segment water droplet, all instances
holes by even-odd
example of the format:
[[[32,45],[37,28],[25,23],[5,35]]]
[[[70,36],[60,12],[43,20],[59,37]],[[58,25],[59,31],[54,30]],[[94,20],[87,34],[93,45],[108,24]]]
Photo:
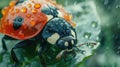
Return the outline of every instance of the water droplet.
[[[96,21],[93,21],[92,23],[92,27],[94,28],[98,27],[96,26],[98,25]]]
[[[15,5],[15,1],[14,3],[13,1],[9,3],[9,6],[14,6]]]
[[[15,12],[18,13],[19,11],[19,9],[15,9]]]
[[[25,7],[24,6],[21,10],[21,12],[26,13],[27,12],[27,8]]]
[[[24,35],[21,30],[18,34],[19,34],[19,38],[23,39],[24,37]]]
[[[99,41],[101,39],[98,37],[96,37],[96,40]]]
[[[4,16],[6,13],[6,9],[2,9],[2,11],[1,11]]]
[[[31,17],[31,14],[27,14],[26,17],[29,18]]]
[[[98,42],[97,45],[100,45],[100,42]]]
[[[35,3],[34,8],[38,9],[42,6],[40,4],[36,4]]]
[[[35,21],[33,20],[32,19],[30,23],[32,27],[33,26],[35,25]]]
[[[84,50],[79,51],[83,54],[86,54],[86,51]]]
[[[37,10],[33,9],[35,10],[32,10],[32,13],[35,14],[37,13]]]
[[[31,8],[31,4],[28,4],[28,7]]]
[[[87,32],[85,32],[83,36],[85,36],[83,37],[88,39],[89,37],[90,39],[91,33]]]

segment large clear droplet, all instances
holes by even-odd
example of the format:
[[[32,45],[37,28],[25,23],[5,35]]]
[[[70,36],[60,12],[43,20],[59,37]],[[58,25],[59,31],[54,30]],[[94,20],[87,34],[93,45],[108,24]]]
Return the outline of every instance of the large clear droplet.
[[[91,33],[87,32],[85,32],[83,36],[85,37],[83,38],[89,39],[91,35]]]
[[[92,27],[95,28],[97,27],[98,23],[95,21],[92,22]]]

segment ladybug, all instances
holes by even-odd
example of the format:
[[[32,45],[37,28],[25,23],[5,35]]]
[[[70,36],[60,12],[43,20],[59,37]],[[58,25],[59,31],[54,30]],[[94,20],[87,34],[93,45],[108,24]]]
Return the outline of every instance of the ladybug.
[[[62,51],[55,57],[57,58],[61,57],[61,56],[64,52],[68,52],[72,51],[74,46],[75,46],[77,42],[77,38],[76,33],[74,28],[75,28],[76,25],[73,21],[72,23],[72,19],[71,15],[66,12],[62,7],[63,6],[58,5],[55,1],[49,0],[14,0],[9,3],[9,6],[5,7],[2,11],[3,16],[0,21],[1,21],[0,26],[0,32],[6,35],[2,38],[2,41],[4,50],[7,50],[5,42],[6,38],[7,40],[12,39],[22,40],[22,41],[18,43],[12,48],[11,52],[11,56],[14,62],[15,62],[14,66],[16,67],[18,63],[18,60],[15,54],[14,49],[21,48],[27,45],[30,45],[27,43],[33,42],[38,43],[36,42],[41,42],[40,48],[38,52],[40,57],[42,57],[42,55],[41,55],[44,50],[46,50],[47,46],[47,44],[50,44],[58,47]]]

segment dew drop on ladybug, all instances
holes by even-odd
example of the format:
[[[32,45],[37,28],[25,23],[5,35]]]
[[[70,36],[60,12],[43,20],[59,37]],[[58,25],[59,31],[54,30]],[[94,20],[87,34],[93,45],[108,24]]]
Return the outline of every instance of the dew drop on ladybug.
[[[25,7],[24,7],[20,10],[22,11],[20,12],[27,13],[27,8]]]
[[[40,3],[36,4],[35,3],[34,8],[38,9],[42,6],[39,4]]]

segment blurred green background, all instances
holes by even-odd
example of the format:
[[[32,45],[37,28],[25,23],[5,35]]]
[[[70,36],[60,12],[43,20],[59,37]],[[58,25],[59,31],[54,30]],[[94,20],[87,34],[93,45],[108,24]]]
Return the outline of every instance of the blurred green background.
[[[98,15],[101,22],[100,21],[101,25],[100,42],[101,43],[99,47],[95,50],[93,55],[91,57],[87,58],[80,63],[78,67],[120,67],[120,0],[57,0],[58,3],[61,4],[66,7],[70,7],[67,5],[75,4],[83,2],[93,1],[95,4]],[[10,0],[0,0],[0,11],[4,6],[8,5],[9,1]],[[4,65],[1,64],[2,67],[11,67],[11,64],[11,63],[8,63],[11,61],[3,60],[1,62],[3,61],[9,64],[10,64],[10,65],[5,65],[3,64]],[[3,56],[9,59],[9,54],[5,54],[7,55]],[[0,59],[2,59],[2,56],[0,56]],[[35,61],[34,63],[37,65],[37,63]],[[1,17],[2,17],[1,13],[0,16]],[[53,66],[55,65],[51,66],[51,67],[55,67]],[[28,67],[30,66],[25,66]],[[37,67],[39,66],[35,66]]]

